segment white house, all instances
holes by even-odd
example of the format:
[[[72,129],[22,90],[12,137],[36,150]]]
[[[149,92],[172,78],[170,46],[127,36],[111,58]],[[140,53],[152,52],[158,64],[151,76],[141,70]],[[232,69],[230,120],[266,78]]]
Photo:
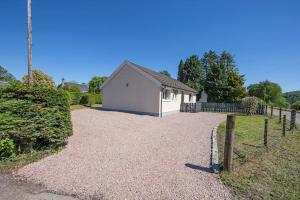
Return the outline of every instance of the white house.
[[[102,108],[105,110],[112,110],[130,112],[134,113],[151,115],[160,117],[180,111],[180,105],[182,102],[187,103],[196,103],[196,91],[188,86],[174,79],[162,74],[128,61],[124,61],[103,84],[101,88],[102,90]]]

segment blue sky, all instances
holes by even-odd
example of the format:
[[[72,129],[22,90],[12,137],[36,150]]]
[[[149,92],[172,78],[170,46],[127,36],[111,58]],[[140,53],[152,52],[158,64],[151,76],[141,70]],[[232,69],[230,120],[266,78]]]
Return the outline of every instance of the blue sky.
[[[156,70],[167,70],[176,78],[179,60],[194,54],[201,56],[206,51],[211,49],[219,52],[226,50],[234,55],[240,72],[246,75],[246,85],[267,79],[279,83],[285,91],[300,90],[300,11],[300,1],[296,0],[285,1],[281,0],[205,0],[118,0],[105,1],[101,0],[32,0],[33,32],[33,69],[40,69],[53,77],[57,84],[63,76],[68,81],[88,82],[93,75],[110,75],[113,71],[125,59],[150,67]],[[4,66],[19,79],[27,72],[27,47],[26,0],[0,0],[1,11],[0,16],[0,45],[0,65]]]

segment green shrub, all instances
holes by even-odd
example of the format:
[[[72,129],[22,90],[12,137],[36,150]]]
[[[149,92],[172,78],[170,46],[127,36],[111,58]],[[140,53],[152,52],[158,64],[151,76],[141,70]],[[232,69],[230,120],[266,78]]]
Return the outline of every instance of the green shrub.
[[[7,138],[5,139],[0,139],[0,159],[9,157],[14,154],[16,149],[15,146],[15,145],[12,139]]]
[[[94,94],[86,93],[82,95],[80,102],[80,104],[90,106],[94,105],[96,101],[96,95]]]
[[[79,86],[73,85],[69,86],[64,86],[62,89],[68,92],[69,101],[71,105],[76,105],[80,103],[81,98],[82,94],[81,94]]]
[[[291,109],[300,110],[300,101],[297,101],[293,103],[291,107],[293,108]]]
[[[62,90],[58,90],[51,88],[36,88],[34,87],[30,88],[25,86],[13,86],[13,87],[0,88],[0,138],[8,139],[12,139],[14,143],[22,152],[26,152],[35,149],[60,146],[66,143],[67,138],[72,132],[72,127],[70,114],[70,110],[67,93]]]
[[[255,97],[246,97],[242,99],[241,106],[245,114],[250,115],[251,115],[255,114],[258,106],[258,99]]]
[[[99,94],[94,94],[95,96],[95,104],[102,104],[102,97],[101,93]]]

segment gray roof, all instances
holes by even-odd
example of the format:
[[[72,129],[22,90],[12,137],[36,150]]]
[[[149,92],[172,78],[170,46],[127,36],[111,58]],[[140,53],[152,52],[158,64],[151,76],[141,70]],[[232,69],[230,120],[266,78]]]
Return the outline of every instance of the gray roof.
[[[169,87],[178,89],[195,93],[197,93],[197,91],[188,86],[181,82],[177,80],[160,73],[154,71],[148,68],[144,67],[141,66],[131,62],[129,63],[140,69],[144,72],[146,73],[158,81],[164,86],[168,86]]]
[[[8,82],[0,81],[0,86],[8,86],[10,84]]]
[[[82,84],[74,82],[65,82],[64,85],[67,86],[78,86],[79,87],[81,92],[88,92],[89,90],[89,86],[87,84],[83,83]]]

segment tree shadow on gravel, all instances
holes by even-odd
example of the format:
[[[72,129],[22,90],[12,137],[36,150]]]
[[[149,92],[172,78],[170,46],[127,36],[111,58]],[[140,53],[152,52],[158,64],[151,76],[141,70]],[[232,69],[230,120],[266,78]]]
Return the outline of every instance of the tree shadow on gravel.
[[[189,168],[197,170],[208,173],[213,173],[213,170],[210,168],[204,167],[199,165],[189,164],[191,163],[186,163],[185,166]]]

